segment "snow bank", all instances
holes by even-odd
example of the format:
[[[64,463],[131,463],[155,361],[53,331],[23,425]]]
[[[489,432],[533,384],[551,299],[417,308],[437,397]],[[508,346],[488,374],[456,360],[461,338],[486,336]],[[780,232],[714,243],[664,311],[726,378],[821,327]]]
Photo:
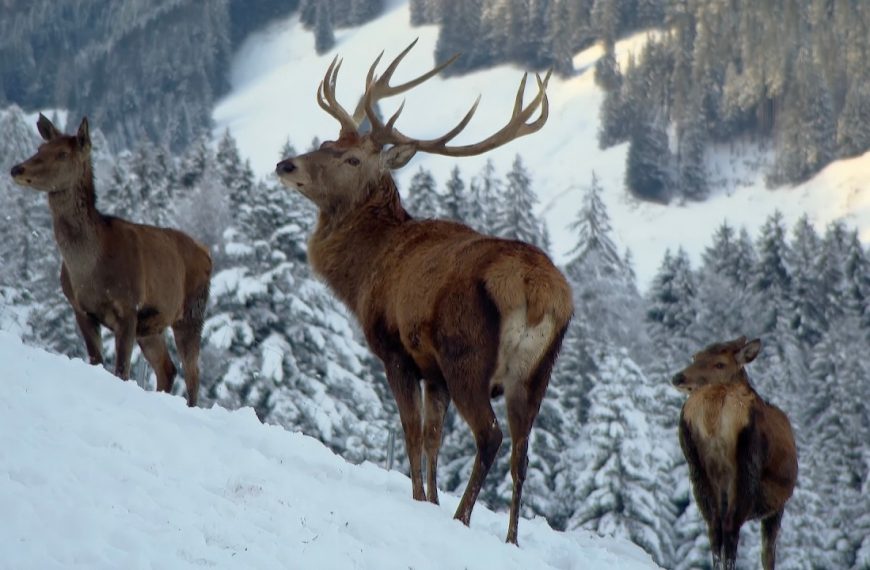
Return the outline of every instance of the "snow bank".
[[[259,423],[252,410],[187,409],[182,398],[142,391],[133,382],[123,383],[102,369],[26,346],[8,333],[0,332],[0,367],[3,385],[0,399],[0,569],[137,568],[342,569],[562,568],[622,570],[656,568],[647,554],[626,541],[592,536],[586,532],[563,533],[552,531],[542,519],[520,522],[520,549],[503,544],[508,518],[477,505],[470,530],[451,519],[458,498],[444,494],[442,508],[412,501],[407,477],[369,464],[351,466],[309,437]]]

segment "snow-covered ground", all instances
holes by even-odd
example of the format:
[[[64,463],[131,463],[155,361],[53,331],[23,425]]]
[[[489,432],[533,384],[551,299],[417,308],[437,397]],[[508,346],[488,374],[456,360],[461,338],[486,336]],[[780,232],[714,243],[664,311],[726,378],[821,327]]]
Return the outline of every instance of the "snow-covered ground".
[[[508,518],[477,505],[470,530],[451,518],[459,498],[442,494],[442,507],[412,501],[407,477],[371,464],[352,466],[311,438],[260,423],[250,408],[230,412],[221,408],[188,410],[181,398],[141,390],[133,382],[123,383],[102,369],[24,345],[12,334],[0,331],[0,367],[3,385],[0,401],[0,569],[183,569],[187,568],[256,569],[490,569],[579,568],[597,570],[656,568],[646,553],[627,541],[593,536],[586,532],[561,533],[551,530],[543,519],[520,521],[520,549],[502,543]]]
[[[483,156],[463,159],[420,156],[398,173],[399,186],[405,186],[420,165],[430,169],[443,184],[454,165],[459,165],[466,179],[479,172],[488,156],[492,158],[502,176],[508,171],[515,154],[520,153],[531,172],[551,234],[556,260],[563,263],[575,240],[568,227],[579,209],[581,193],[595,171],[605,189],[605,199],[619,244],[632,250],[641,287],[645,287],[656,271],[666,248],[684,247],[696,261],[722,220],[755,232],[772,212],[778,208],[790,225],[806,212],[819,228],[839,217],[860,229],[863,241],[870,242],[870,180],[864,174],[870,170],[870,154],[834,164],[803,186],[768,191],[764,184],[764,174],[745,165],[755,159],[754,149],[745,149],[743,159],[729,152],[711,158],[711,176],[724,182],[709,201],[699,204],[663,206],[635,201],[623,190],[626,145],[600,151],[597,144],[598,112],[603,95],[594,83],[592,67],[601,50],[594,47],[575,56],[576,76],[566,79],[553,78],[548,93],[551,104],[550,120],[543,130]],[[329,54],[315,55],[313,34],[302,29],[296,16],[282,21],[251,37],[234,57],[231,79],[232,91],[214,110],[218,132],[229,128],[258,175],[271,173],[282,145],[288,137],[301,153],[315,136],[324,141],[338,135],[338,124],[317,106],[314,93],[331,59],[337,54],[344,58],[337,89],[340,101],[352,108],[362,91],[365,73],[380,50],[386,50],[385,58],[391,58],[418,36],[420,41],[396,73],[397,82],[430,69],[438,30],[433,26],[410,28],[407,1],[394,0],[380,18],[358,29],[337,31],[337,45]],[[470,142],[492,133],[508,118],[522,70],[505,64],[497,68],[447,80],[436,77],[407,95],[407,104],[397,126],[408,135],[423,138],[440,135],[457,122],[479,93],[483,99],[473,122],[455,142]],[[617,52],[623,62],[630,52],[639,53],[647,35],[641,34],[618,43]],[[401,102],[384,101],[383,110],[386,115]]]

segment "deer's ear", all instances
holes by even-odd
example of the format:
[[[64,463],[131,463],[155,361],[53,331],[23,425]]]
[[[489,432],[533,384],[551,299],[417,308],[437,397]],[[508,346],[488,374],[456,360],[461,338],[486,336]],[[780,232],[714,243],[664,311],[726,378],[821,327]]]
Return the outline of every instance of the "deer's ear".
[[[736,353],[735,357],[738,363],[742,365],[753,361],[759,354],[761,346],[761,339],[754,339],[748,343]]]
[[[38,131],[45,141],[49,141],[61,135],[61,134],[51,121],[40,112],[37,124]]]
[[[384,168],[392,170],[405,166],[416,153],[417,149],[415,145],[409,144],[398,144],[380,152],[381,163]]]
[[[80,148],[85,149],[90,148],[91,142],[89,134],[89,126],[87,118],[83,117],[77,132],[76,138]]]

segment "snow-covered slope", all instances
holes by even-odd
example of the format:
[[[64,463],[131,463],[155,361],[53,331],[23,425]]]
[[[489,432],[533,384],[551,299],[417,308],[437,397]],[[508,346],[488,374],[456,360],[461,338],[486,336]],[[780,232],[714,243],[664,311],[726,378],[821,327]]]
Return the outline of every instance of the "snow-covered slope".
[[[870,183],[864,173],[870,171],[870,155],[834,164],[811,181],[797,188],[769,191],[764,188],[763,173],[748,170],[743,163],[755,160],[753,149],[746,150],[746,160],[736,160],[730,154],[711,158],[711,176],[728,181],[705,203],[674,207],[642,203],[628,197],[623,188],[626,145],[602,151],[597,145],[598,111],[603,94],[594,84],[592,67],[601,50],[593,48],[575,56],[576,76],[566,80],[555,78],[550,85],[551,117],[542,131],[489,153],[502,176],[509,169],[515,153],[520,153],[534,176],[534,183],[550,230],[557,261],[564,261],[575,240],[567,228],[579,208],[581,192],[595,171],[605,189],[605,199],[619,244],[632,250],[641,286],[646,286],[657,268],[666,248],[685,247],[696,260],[716,228],[726,218],[732,225],[744,225],[753,233],[775,209],[780,209],[789,224],[806,212],[820,227],[839,217],[860,228],[865,242],[870,242]],[[280,148],[288,136],[300,152],[305,150],[314,136],[324,141],[337,136],[338,124],[317,106],[314,93],[331,59],[337,54],[345,59],[338,82],[338,96],[348,106],[353,106],[362,90],[367,67],[382,49],[390,59],[417,36],[420,42],[396,74],[399,81],[430,68],[438,29],[432,26],[410,28],[407,2],[395,0],[380,18],[362,28],[337,32],[337,45],[331,53],[315,56],[313,34],[303,30],[296,17],[277,23],[250,38],[235,57],[232,72],[232,92],[215,108],[214,117],[219,131],[229,127],[257,174],[264,175],[272,171]],[[458,121],[479,93],[484,96],[478,113],[458,143],[487,135],[507,120],[522,71],[516,67],[504,66],[448,80],[434,79],[407,95],[407,104],[398,125],[407,134],[422,138],[438,135]],[[399,184],[405,186],[420,164],[432,171],[443,184],[452,166],[459,165],[466,179],[480,170],[487,157],[460,159],[420,156],[398,174]],[[646,36],[642,34],[618,43],[618,54],[623,61],[630,52],[639,52]],[[385,114],[401,102],[383,102]]]
[[[470,530],[451,518],[459,498],[443,495],[443,507],[411,501],[408,478],[370,464],[351,466],[311,438],[259,423],[252,410],[188,409],[181,398],[143,391],[131,382],[123,383],[104,370],[25,346],[9,333],[0,332],[0,367],[3,385],[0,401],[0,569],[136,569],[141,568],[336,569],[571,568],[595,570],[656,568],[646,553],[627,541],[590,536],[587,532],[553,532],[542,519],[520,521],[520,549],[502,543],[507,517],[476,506]]]

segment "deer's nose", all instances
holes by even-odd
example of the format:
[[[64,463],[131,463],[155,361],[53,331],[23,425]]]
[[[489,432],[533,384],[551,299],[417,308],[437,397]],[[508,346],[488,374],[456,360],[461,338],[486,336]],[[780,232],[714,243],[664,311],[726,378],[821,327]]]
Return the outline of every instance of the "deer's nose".
[[[24,173],[24,168],[22,165],[18,164],[18,165],[13,166],[10,172],[11,176],[14,177],[21,175]]]
[[[296,165],[290,160],[285,160],[278,163],[276,167],[276,171],[278,174],[285,173],[291,173],[296,170]]]
[[[683,373],[678,373],[672,377],[672,384],[675,386],[679,386],[685,383],[685,377]]]

